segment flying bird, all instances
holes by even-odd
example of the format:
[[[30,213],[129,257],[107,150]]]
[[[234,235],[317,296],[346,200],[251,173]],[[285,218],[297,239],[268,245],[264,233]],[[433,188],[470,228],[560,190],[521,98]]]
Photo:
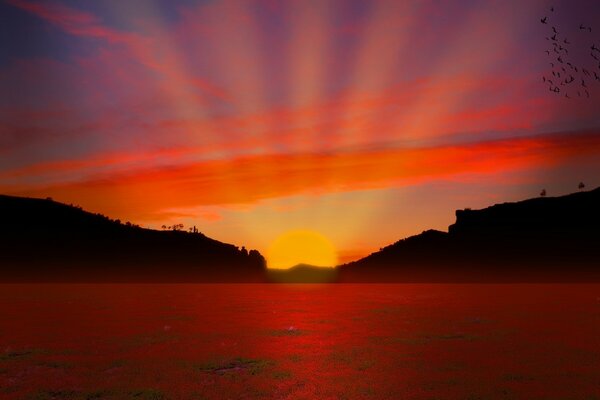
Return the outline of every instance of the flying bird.
[[[587,87],[584,80],[582,78],[581,86],[585,88],[587,88]]]
[[[558,32],[554,26],[552,26],[552,29],[555,34],[559,33]]]
[[[548,17],[545,17],[541,19],[541,23],[543,24],[547,24],[547,21]]]

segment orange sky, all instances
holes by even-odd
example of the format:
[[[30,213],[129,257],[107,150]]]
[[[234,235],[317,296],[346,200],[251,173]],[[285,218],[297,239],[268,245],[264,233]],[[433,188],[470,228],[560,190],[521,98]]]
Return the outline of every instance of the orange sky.
[[[0,99],[0,193],[48,197],[148,227],[184,223],[220,240],[264,251],[277,236],[292,229],[318,230],[334,244],[342,261],[357,258],[403,237],[429,228],[446,229],[456,208],[477,207],[535,196],[545,187],[551,195],[575,191],[580,180],[592,187],[600,185],[600,122],[597,108],[600,84],[589,83],[592,99],[555,97],[540,80],[548,68],[544,56],[545,34],[537,16],[545,11],[545,1],[422,2],[372,1],[252,1],[178,2],[114,3],[43,2],[8,0],[0,9],[8,18],[7,32],[21,40],[0,58],[0,90],[8,94]],[[574,5],[555,22],[563,26],[598,14],[598,6],[584,2]]]

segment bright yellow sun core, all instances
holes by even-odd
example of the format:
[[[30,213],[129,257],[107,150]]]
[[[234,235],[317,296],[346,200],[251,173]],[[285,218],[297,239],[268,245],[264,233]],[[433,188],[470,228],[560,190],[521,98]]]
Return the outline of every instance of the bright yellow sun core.
[[[337,257],[335,249],[332,243],[324,236],[320,233],[308,230],[293,230],[285,233],[275,239],[271,244],[267,251],[267,264],[269,268],[278,269],[287,269],[299,264],[305,264],[322,267],[333,267],[337,265]]]

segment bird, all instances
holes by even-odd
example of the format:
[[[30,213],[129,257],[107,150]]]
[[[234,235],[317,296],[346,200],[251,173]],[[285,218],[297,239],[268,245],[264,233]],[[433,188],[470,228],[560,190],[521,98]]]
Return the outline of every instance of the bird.
[[[600,49],[596,47],[595,48],[595,44],[592,44],[591,49],[593,51],[600,51]]]
[[[566,40],[568,39],[564,39],[564,43],[566,44],[570,44],[571,43]]]
[[[590,76],[590,75],[589,71],[584,68],[582,68],[582,72],[587,75]]]
[[[585,88],[587,88],[587,87],[584,80],[582,78],[581,86]]]
[[[547,77],[543,76],[542,77],[543,82],[546,82],[546,78]]]
[[[557,39],[557,35],[555,34],[550,38],[554,41],[558,40]]]
[[[594,70],[594,75],[596,80],[600,81],[600,77]]]
[[[579,29],[581,30],[585,30],[586,29],[584,25],[582,24],[581,23]]]
[[[548,50],[544,51],[549,55],[550,55],[550,51]]]
[[[588,90],[585,90],[586,94],[586,95],[589,99],[590,95],[589,93]]]
[[[556,93],[559,93],[560,92],[560,88],[559,87],[555,87],[553,91]]]
[[[543,24],[547,24],[547,20],[548,18],[547,16],[543,18],[542,17],[541,22]]]
[[[557,61],[560,61],[558,62],[563,63],[563,61],[560,55],[557,59]]]
[[[558,32],[554,26],[552,26],[552,29],[554,33],[558,33]]]
[[[600,60],[594,53],[590,53],[591,57],[599,61],[600,61]]]
[[[565,96],[566,98],[570,99],[570,96],[569,98],[568,93],[566,93]]]
[[[554,7],[551,7],[550,10],[552,12],[554,12]]]

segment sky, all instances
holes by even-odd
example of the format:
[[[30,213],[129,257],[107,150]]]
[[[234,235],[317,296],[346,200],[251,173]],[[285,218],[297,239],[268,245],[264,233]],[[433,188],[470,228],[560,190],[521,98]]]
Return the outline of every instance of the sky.
[[[181,223],[216,239],[264,252],[279,235],[298,229],[318,232],[333,243],[342,262],[353,260],[400,239],[431,228],[446,230],[458,208],[476,208],[538,196],[543,188],[551,196],[575,192],[581,180],[591,189],[600,185],[600,81],[591,74],[600,70],[590,46],[600,47],[600,1],[493,0],[483,1],[345,1],[341,0],[257,1],[52,1],[0,0],[0,194],[51,198],[150,228]],[[560,80],[551,71],[569,75],[552,51],[553,25],[570,53],[563,58],[589,71],[555,93],[545,79]]]

